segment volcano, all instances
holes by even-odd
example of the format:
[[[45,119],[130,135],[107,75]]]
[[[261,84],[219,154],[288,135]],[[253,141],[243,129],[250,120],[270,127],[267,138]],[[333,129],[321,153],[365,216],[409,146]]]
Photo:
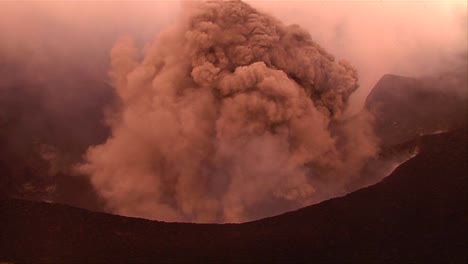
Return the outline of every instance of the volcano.
[[[1,261],[24,262],[87,263],[91,262],[162,263],[202,262],[207,263],[231,262],[236,263],[290,262],[363,263],[466,263],[468,257],[466,252],[468,233],[467,222],[468,214],[466,190],[468,186],[467,137],[467,129],[420,137],[420,153],[400,166],[389,176],[381,182],[348,195],[278,216],[241,224],[205,224],[169,223],[124,217],[94,212],[63,205],[11,199],[3,199],[0,203],[0,257]]]
[[[170,11],[167,4],[134,9],[147,9],[150,15],[142,18],[143,12],[128,12],[130,5],[40,3],[36,5],[1,4],[0,15],[0,63],[0,263],[384,263],[467,263],[467,170],[468,96],[466,67],[466,27],[447,22],[448,13],[439,17],[426,6],[422,19],[413,8],[396,9],[391,19],[373,8],[344,8],[346,16],[342,18],[338,9],[318,5],[306,11],[312,22],[306,29],[284,17],[280,19],[239,0],[189,2],[182,5],[179,16],[169,15],[172,26],[162,29],[159,14]],[[353,113],[372,82],[388,71],[414,77],[385,74],[371,91],[360,113]],[[383,17],[390,25],[368,24],[366,13]],[[339,17],[337,25],[329,26],[327,12]],[[334,56],[331,51],[354,60],[358,64]],[[127,29],[133,17],[141,22]]]

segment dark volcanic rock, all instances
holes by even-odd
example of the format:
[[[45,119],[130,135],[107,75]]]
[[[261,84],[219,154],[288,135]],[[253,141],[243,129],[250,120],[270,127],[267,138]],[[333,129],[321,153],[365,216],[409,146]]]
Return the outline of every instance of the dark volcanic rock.
[[[420,135],[429,134],[439,131],[446,131],[466,126],[468,114],[467,108],[468,102],[466,96],[466,76],[460,74],[453,76],[444,75],[437,79],[418,79],[388,74],[383,76],[376,85],[368,96],[364,107],[374,114],[375,118],[375,129],[384,147],[399,144],[413,139]]]
[[[344,197],[334,199],[279,216],[242,224],[197,224],[165,223],[92,212],[63,205],[7,199],[0,200],[0,261],[73,263],[110,262],[116,263],[172,262],[221,263],[227,262],[278,263],[304,262],[313,263],[466,263],[468,259],[466,254],[468,231],[467,170],[467,130],[422,137],[420,153],[395,170],[388,178],[373,186],[359,190]]]

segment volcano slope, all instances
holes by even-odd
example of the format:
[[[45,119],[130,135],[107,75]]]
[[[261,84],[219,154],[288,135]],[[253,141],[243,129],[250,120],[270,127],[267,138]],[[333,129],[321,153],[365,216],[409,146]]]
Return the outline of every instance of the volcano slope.
[[[419,135],[433,133],[437,131],[445,131],[452,130],[463,127],[467,125],[468,105],[466,91],[459,91],[467,88],[466,67],[465,65],[463,73],[453,72],[450,74],[441,75],[438,79],[424,78],[414,78],[388,74],[384,75],[378,82],[367,97],[365,104],[365,108],[375,116],[375,131],[381,140],[382,147],[389,147],[404,143],[413,139]]]
[[[467,129],[452,132],[420,137],[420,153],[397,168],[393,173],[378,184],[362,189],[343,197],[333,199],[289,213],[257,221],[240,224],[206,224],[166,223],[93,212],[62,205],[11,199],[2,199],[0,203],[0,260],[15,262],[50,262],[73,263],[108,262],[131,263],[140,262],[187,262],[208,263],[231,262],[270,262],[286,263],[290,262],[379,263],[466,263],[468,206],[467,195]]]

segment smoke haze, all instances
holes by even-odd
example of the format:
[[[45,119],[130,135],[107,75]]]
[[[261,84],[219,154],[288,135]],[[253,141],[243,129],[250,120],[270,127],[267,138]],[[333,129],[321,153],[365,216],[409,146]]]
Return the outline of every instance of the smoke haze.
[[[109,52],[118,37],[123,34],[133,34],[135,38],[141,42],[148,40],[174,17],[177,4],[171,3],[141,3],[136,7],[130,3],[90,2],[0,2],[0,146],[0,189],[3,194],[20,197],[64,202],[91,209],[104,210],[87,179],[70,176],[70,165],[80,161],[81,157],[89,146],[103,142],[109,134],[109,129],[103,125],[103,108],[115,102],[115,94],[108,82]],[[129,15],[130,11],[146,14],[142,20]],[[144,26],[148,25],[147,32]]]
[[[378,140],[372,132],[372,117],[361,111],[363,103],[372,86],[385,73],[420,76],[466,68],[466,2],[381,2],[248,1],[252,6],[275,16],[265,15],[240,2],[181,3],[172,1],[152,2],[30,2],[26,3],[4,2],[0,3],[0,62],[1,68],[0,98],[1,170],[3,191],[10,194],[38,192],[40,197],[100,210],[170,221],[224,222],[244,221],[280,213],[349,192],[361,179],[361,173],[378,152]],[[69,176],[75,163],[85,176]],[[374,182],[385,175],[375,175]]]

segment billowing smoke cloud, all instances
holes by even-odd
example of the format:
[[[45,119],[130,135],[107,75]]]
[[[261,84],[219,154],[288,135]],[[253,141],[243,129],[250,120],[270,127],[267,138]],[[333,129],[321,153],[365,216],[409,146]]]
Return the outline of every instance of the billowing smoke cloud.
[[[234,222],[254,219],[301,207],[345,192],[345,186],[358,177],[367,160],[376,154],[377,144],[369,123],[370,117],[364,113],[352,120],[345,120],[343,116],[349,97],[358,87],[357,71],[345,61],[336,61],[333,56],[312,40],[309,33],[296,25],[288,26],[240,1],[220,1],[187,4],[182,22],[160,34],[152,45],[142,54],[128,38],[123,38],[114,47],[111,54],[111,79],[120,100],[120,107],[108,118],[113,134],[104,144],[90,148],[80,170],[91,176],[91,182],[113,211],[123,214],[173,221],[222,222]]]

